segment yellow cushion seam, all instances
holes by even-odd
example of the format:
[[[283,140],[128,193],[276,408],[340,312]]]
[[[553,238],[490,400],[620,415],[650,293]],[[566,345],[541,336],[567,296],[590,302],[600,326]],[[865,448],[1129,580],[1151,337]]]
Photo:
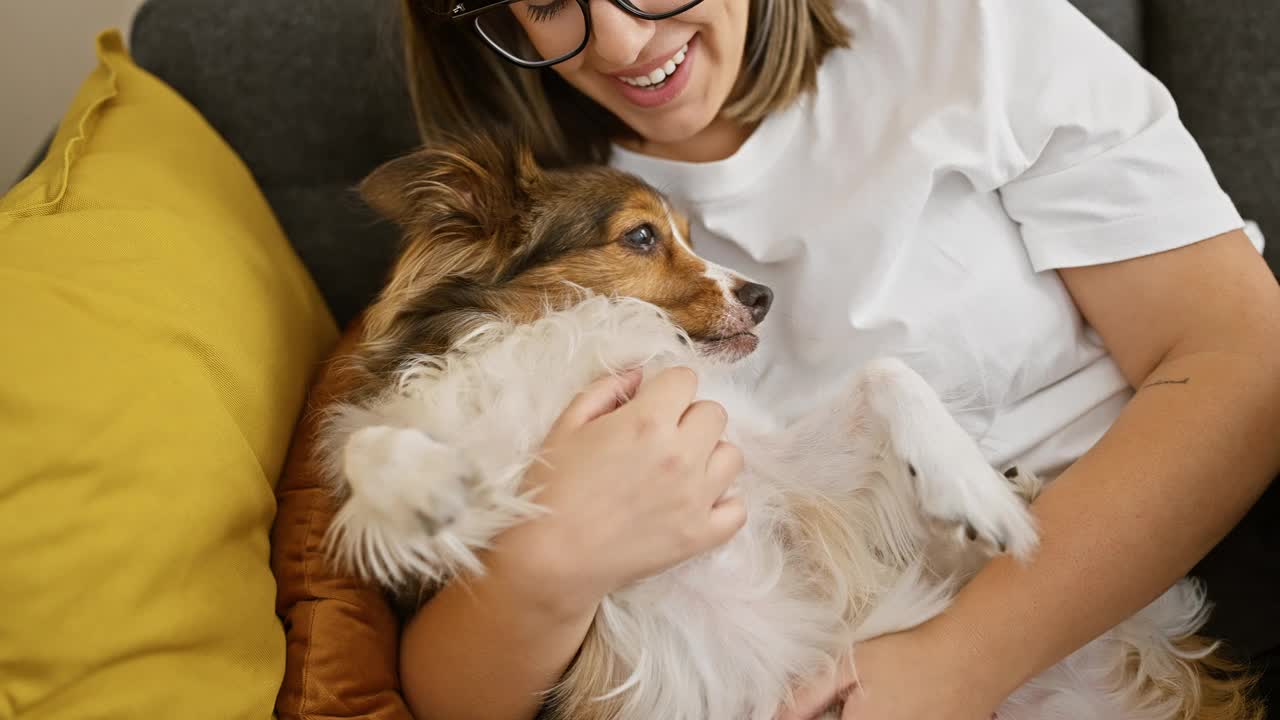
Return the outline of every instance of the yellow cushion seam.
[[[119,93],[117,67],[113,60],[115,55],[123,49],[123,42],[118,30],[109,30],[99,35],[97,42],[99,57],[107,73],[108,89],[85,109],[78,122],[76,134],[70,138],[63,150],[62,157],[62,166],[57,179],[57,192],[53,198],[45,202],[4,213],[15,217],[27,217],[40,214],[55,209],[64,198],[69,186],[71,169],[88,139],[91,123],[99,114],[104,105],[117,97]]]

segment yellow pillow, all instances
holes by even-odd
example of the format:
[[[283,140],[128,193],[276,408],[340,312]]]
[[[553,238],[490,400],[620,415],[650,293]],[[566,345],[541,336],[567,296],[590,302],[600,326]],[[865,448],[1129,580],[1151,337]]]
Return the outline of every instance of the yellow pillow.
[[[223,720],[270,717],[285,665],[283,630],[274,611],[275,586],[269,565],[269,533],[275,510],[273,491],[310,374],[337,337],[333,320],[245,166],[200,115],[171,89],[133,64],[114,29],[98,37],[99,64],[83,85],[42,166],[0,200],[0,577],[0,719],[167,718]]]

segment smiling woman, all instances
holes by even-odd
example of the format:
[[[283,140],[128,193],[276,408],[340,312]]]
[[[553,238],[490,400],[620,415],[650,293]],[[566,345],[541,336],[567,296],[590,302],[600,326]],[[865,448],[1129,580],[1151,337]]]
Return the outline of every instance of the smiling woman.
[[[471,20],[478,35],[506,59],[523,68],[555,67],[559,77],[593,100],[653,146],[675,142],[705,145],[704,136],[721,136],[716,144],[725,155],[741,142],[741,129],[715,122],[734,85],[741,64],[748,12],[745,3],[662,0],[598,3],[591,10],[586,0],[502,1],[472,8],[460,3],[450,11],[453,21]],[[588,56],[581,55],[594,31],[614,39]],[[697,63],[705,69],[696,75],[688,70]]]
[[[846,45],[849,35],[830,4],[788,0],[749,3],[745,0],[592,0],[507,1],[454,3],[449,0],[410,0],[404,3],[411,77],[410,85],[424,138],[438,138],[496,124],[512,126],[534,140],[537,156],[553,165],[605,161],[614,140],[656,156],[710,161],[728,156],[742,143],[752,126],[814,85],[819,64],[830,50]],[[453,73],[462,57],[468,58],[465,94]],[[583,53],[593,37],[611,38]],[[554,72],[532,73],[530,68],[549,68]]]

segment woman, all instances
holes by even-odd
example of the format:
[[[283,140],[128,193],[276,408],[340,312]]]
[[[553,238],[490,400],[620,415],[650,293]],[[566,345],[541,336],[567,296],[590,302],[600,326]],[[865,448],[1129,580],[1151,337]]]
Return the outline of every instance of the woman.
[[[608,162],[648,179],[689,211],[701,254],[746,273],[778,290],[777,311],[760,352],[767,365],[757,390],[782,412],[798,412],[850,368],[876,353],[909,357],[926,378],[955,395],[954,410],[997,466],[1015,463],[1058,476],[1035,506],[1044,545],[1029,566],[997,559],[958,595],[953,610],[923,627],[869,642],[857,648],[857,689],[845,705],[846,720],[980,720],[1035,674],[1151,601],[1187,571],[1244,515],[1280,467],[1280,290],[1181,122],[1167,91],[1064,0],[405,0],[411,79],[423,137],[494,124],[516,124],[535,139],[544,162]],[[618,409],[612,399],[619,387],[591,387],[572,405],[546,443],[557,463],[530,480],[548,483],[546,519],[511,530],[491,555],[491,573],[441,589],[404,630],[401,665],[405,697],[419,718],[533,718],[540,694],[574,658],[600,597],[615,588],[726,541],[743,521],[740,508],[713,504],[741,459],[714,440],[725,419],[712,408],[691,403],[694,381],[675,372]],[[854,687],[853,673],[813,679],[785,716],[803,718]],[[664,460],[678,454],[696,460],[686,475]],[[638,422],[659,430],[637,445]]]

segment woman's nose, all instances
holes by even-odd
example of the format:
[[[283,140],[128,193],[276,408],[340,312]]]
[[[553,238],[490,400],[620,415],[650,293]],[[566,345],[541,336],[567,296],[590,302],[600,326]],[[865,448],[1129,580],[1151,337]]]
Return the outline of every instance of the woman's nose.
[[[608,0],[590,0],[589,7],[591,14],[592,34],[590,52],[612,68],[620,69],[637,62],[642,51],[654,35],[655,22],[632,16]]]

